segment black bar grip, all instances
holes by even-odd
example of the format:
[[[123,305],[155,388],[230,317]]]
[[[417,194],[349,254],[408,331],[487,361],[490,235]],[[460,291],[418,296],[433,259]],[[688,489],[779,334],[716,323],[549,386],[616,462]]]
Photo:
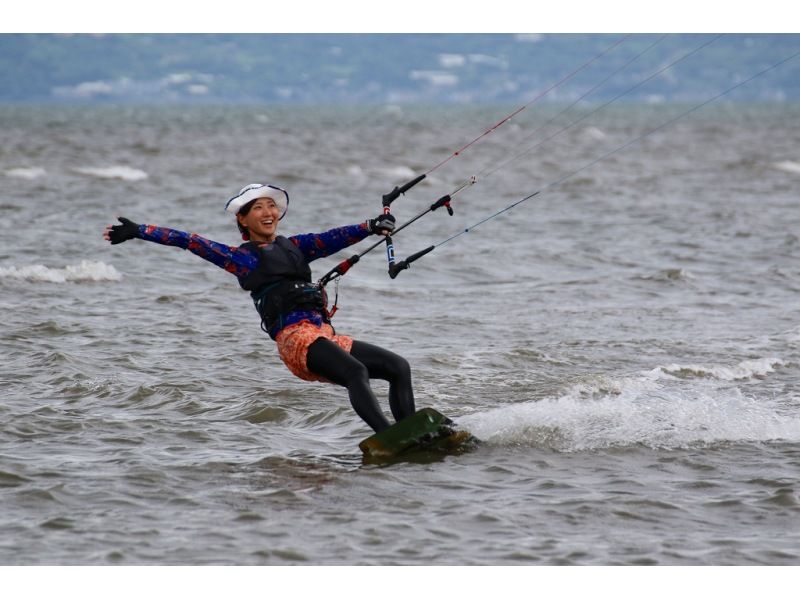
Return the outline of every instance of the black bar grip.
[[[423,174],[417,177],[411,181],[402,186],[399,191],[402,195],[403,194],[427,177]]]
[[[382,204],[384,208],[390,206],[393,201],[424,179],[427,175],[422,174],[400,187],[396,187],[389,193],[382,196]]]
[[[411,263],[422,257],[428,253],[434,250],[435,246],[433,245],[415,253],[403,260],[394,264],[391,264],[389,268],[389,274],[391,279],[394,279],[401,271],[409,268]]]

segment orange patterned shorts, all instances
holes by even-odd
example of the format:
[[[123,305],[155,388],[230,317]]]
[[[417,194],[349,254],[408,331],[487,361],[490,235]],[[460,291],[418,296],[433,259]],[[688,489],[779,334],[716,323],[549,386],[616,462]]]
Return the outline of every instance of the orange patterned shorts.
[[[327,338],[349,353],[352,347],[353,339],[348,336],[336,335],[331,325],[323,324],[320,328],[308,321],[304,321],[291,325],[278,332],[276,340],[280,358],[295,376],[307,381],[330,382],[329,380],[311,372],[307,366],[307,355],[309,347],[319,337]]]

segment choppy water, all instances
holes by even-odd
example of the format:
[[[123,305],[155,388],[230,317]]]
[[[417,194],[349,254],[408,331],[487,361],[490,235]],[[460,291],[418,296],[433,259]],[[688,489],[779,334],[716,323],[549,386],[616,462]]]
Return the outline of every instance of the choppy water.
[[[338,387],[301,382],[284,368],[235,278],[186,252],[137,241],[111,248],[100,236],[115,216],[197,232],[220,242],[239,242],[223,202],[247,182],[264,179],[288,187],[293,201],[281,233],[315,232],[378,214],[380,195],[437,163],[507,113],[509,108],[378,108],[325,110],[261,108],[0,108],[0,306],[3,310],[0,419],[0,564],[797,564],[800,560],[800,209],[800,106],[734,106],[721,103],[683,120],[438,249],[392,282],[380,251],[369,255],[342,281],[337,330],[393,349],[410,359],[419,406],[431,405],[452,416],[485,442],[467,455],[381,467],[362,464],[356,443],[369,434]],[[607,109],[456,196],[452,219],[441,210],[396,237],[398,257],[440,241],[661,123],[685,107],[659,106]],[[479,172],[536,143],[530,136],[555,109],[532,108],[438,171],[393,206],[401,222]],[[339,257],[314,266],[321,276]]]

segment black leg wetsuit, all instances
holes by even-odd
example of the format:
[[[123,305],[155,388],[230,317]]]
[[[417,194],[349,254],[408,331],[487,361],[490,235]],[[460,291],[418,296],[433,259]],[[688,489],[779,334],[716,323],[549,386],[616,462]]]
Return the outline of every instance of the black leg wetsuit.
[[[307,365],[309,370],[335,383],[347,388],[352,406],[358,415],[374,430],[378,432],[390,426],[370,386],[369,378],[384,379],[390,383],[389,398],[390,408],[395,420],[399,421],[413,414],[415,409],[409,363],[402,357],[382,348],[360,341],[354,341],[350,354],[336,344],[325,338],[319,338],[310,345],[307,356]]]

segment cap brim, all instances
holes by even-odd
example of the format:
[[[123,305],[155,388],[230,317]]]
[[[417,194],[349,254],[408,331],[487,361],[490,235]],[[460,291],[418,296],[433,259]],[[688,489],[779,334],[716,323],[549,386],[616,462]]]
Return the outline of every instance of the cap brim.
[[[269,198],[274,200],[281,214],[280,219],[284,217],[288,208],[289,197],[285,191],[265,185],[259,188],[251,189],[229,200],[225,209],[234,214],[238,213],[243,206],[257,199],[264,198]]]

